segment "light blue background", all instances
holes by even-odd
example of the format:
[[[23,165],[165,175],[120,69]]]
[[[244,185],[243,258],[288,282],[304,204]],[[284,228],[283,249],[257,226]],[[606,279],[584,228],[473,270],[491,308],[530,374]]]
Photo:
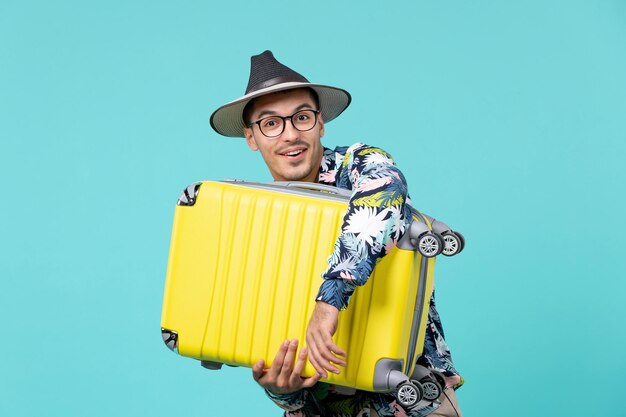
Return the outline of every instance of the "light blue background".
[[[438,303],[456,363],[468,382],[458,393],[465,416],[626,416],[621,399],[626,363],[625,205],[626,107],[626,3],[622,1],[490,1],[304,2],[76,2],[8,1],[0,2],[0,330],[0,416],[155,416],[280,415],[252,380],[248,369],[227,369],[212,373],[166,350],[158,330],[174,203],[183,188],[196,180],[232,177],[266,181],[271,179],[259,155],[249,151],[242,140],[221,138],[211,130],[206,120],[214,108],[243,94],[247,81],[250,56],[272,48],[277,58],[314,81],[344,87],[353,94],[353,106],[327,126],[326,146],[362,141],[388,149],[404,172],[417,207],[440,218],[465,234],[468,248],[460,257],[439,259],[437,275]]]

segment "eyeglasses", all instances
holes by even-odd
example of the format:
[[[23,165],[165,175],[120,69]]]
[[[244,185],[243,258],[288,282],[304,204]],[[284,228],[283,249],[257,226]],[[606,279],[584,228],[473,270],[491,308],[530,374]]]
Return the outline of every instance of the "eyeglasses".
[[[252,123],[248,126],[251,127],[255,122],[259,127],[261,133],[267,137],[273,138],[281,135],[284,131],[287,118],[291,121],[292,126],[299,131],[307,131],[312,129],[316,124],[319,110],[301,110],[290,116],[269,116]]]

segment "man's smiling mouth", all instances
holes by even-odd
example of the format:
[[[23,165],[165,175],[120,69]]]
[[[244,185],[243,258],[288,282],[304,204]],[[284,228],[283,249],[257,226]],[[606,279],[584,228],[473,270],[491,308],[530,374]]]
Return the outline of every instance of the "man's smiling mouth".
[[[303,149],[297,149],[291,150],[287,152],[282,152],[281,155],[291,159],[292,158],[296,158],[302,155],[307,149],[305,148],[301,148]]]

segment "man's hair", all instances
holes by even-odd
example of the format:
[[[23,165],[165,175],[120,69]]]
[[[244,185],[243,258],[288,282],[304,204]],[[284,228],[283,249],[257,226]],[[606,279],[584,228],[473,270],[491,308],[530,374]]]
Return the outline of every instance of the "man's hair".
[[[242,114],[242,118],[245,126],[249,127],[251,123],[250,119],[253,111],[254,105],[255,100],[260,97],[250,100],[246,105],[243,110]],[[308,91],[313,99],[318,111],[319,109],[319,99],[317,93],[312,88],[308,87],[304,87],[300,88]],[[282,90],[271,94],[281,93],[285,93],[290,92],[297,89],[291,89],[289,90]]]

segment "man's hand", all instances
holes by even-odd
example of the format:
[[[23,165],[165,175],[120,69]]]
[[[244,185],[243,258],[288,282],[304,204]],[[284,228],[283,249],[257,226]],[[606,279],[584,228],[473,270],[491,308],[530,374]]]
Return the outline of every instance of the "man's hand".
[[[294,366],[294,361],[296,354],[298,343],[298,339],[284,341],[280,347],[270,368],[264,370],[264,360],[260,359],[252,368],[253,377],[255,381],[264,388],[275,394],[285,394],[292,393],[301,389],[312,387],[322,376],[318,373],[308,378],[302,378],[301,374],[305,365],[307,357],[307,348],[303,347],[300,352]]]
[[[335,365],[346,367],[346,361],[342,358],[337,356],[346,357],[346,353],[334,344],[332,337],[337,329],[339,309],[327,303],[321,301],[317,301],[306,331],[306,341],[309,348],[309,360],[317,372],[325,378],[328,376],[327,370],[339,375],[340,371]]]

